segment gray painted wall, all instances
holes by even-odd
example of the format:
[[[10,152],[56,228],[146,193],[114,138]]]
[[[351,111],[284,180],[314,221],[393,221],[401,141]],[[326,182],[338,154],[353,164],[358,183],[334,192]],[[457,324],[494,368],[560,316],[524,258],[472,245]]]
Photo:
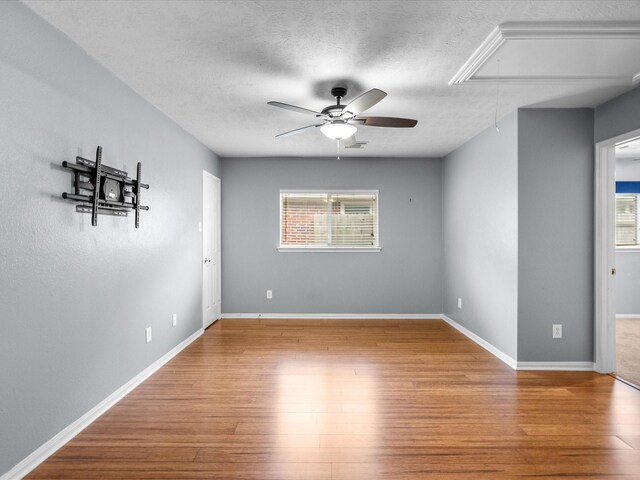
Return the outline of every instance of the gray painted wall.
[[[444,253],[445,265],[444,312],[451,318],[513,358],[516,358],[518,257],[518,244],[517,139],[518,119],[514,112],[500,122],[500,132],[490,127],[447,156],[444,165]],[[462,310],[457,307],[457,298],[462,298]]]
[[[26,7],[16,2],[0,2],[0,222],[0,475],[201,327],[201,236],[196,229],[201,213],[201,172],[203,168],[219,174],[217,157],[142,99]],[[90,216],[75,213],[73,202],[63,201],[59,194],[71,188],[71,175],[58,166],[64,160],[73,160],[78,153],[93,159],[97,144],[104,146],[103,163],[133,172],[138,161],[143,163],[143,179],[152,186],[142,197],[151,210],[142,214],[140,230],[135,230],[133,218],[100,217],[98,227],[91,227]],[[153,342],[144,345],[144,327],[153,326]],[[178,313],[178,326],[171,329],[170,314]]]
[[[593,218],[594,186],[593,109],[519,109],[518,114],[518,201],[519,205],[518,306],[518,361],[593,361]],[[552,324],[563,324],[563,339],[552,339]]]
[[[616,314],[627,314],[640,315],[640,285],[640,251],[636,250],[620,250],[616,252],[616,283],[615,287],[616,291]]]
[[[616,158],[615,175],[617,181],[640,181],[640,161],[634,159],[626,158]]]
[[[442,309],[442,184],[440,159],[408,159],[344,158],[338,161],[334,158],[291,158],[223,159],[222,213],[224,226],[222,237],[222,305],[224,313],[440,313]],[[382,251],[378,253],[281,253],[276,250],[279,239],[279,190],[299,189],[379,189],[379,228]],[[266,289],[273,289],[273,300],[265,300]]]
[[[595,110],[594,139],[596,143],[640,128],[640,86],[605,103],[599,106]]]
[[[616,283],[615,287],[616,291],[616,313],[621,314],[640,314],[640,295],[637,294],[640,290],[640,250],[619,249],[616,253],[616,269],[617,271],[615,279]],[[640,162],[629,159],[624,159],[618,158],[616,161],[616,181],[640,181]]]

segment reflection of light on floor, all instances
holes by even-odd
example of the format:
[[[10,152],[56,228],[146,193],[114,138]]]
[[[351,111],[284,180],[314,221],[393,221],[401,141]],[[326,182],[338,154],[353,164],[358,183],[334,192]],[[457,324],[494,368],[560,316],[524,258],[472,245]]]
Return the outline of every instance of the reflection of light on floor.
[[[377,418],[378,406],[375,376],[370,373],[356,374],[353,365],[334,365],[322,362],[291,362],[279,367],[277,400],[278,422],[275,431],[278,436],[278,447],[290,448],[294,436],[298,436],[298,440],[307,447],[313,440],[321,450],[327,448],[375,448],[378,444],[377,438],[381,420]]]
[[[325,404],[325,376],[323,368],[303,369],[292,366],[282,370],[278,377],[278,397],[277,401],[278,415],[278,433],[287,434],[292,433],[292,427],[299,424],[317,423],[317,413],[323,409]]]

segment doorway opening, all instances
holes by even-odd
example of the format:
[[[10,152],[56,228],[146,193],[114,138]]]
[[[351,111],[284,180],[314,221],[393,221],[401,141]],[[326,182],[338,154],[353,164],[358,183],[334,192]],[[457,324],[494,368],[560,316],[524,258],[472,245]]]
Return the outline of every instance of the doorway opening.
[[[640,297],[637,293],[640,288],[640,131],[640,129],[596,144],[595,189],[596,194],[595,211],[595,370],[602,373],[610,373],[629,383],[640,385]]]
[[[616,319],[616,364],[615,373],[617,377],[635,385],[640,385],[640,294],[640,223],[639,211],[640,199],[640,137],[630,141],[619,143],[615,146],[616,212],[616,280]]]

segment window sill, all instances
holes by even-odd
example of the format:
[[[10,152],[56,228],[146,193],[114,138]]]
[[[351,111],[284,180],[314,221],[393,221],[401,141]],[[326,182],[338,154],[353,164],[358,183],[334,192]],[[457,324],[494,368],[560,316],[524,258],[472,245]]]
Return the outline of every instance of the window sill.
[[[616,247],[616,253],[640,253],[640,246],[629,246],[627,247]]]
[[[281,246],[276,249],[283,253],[377,253],[381,251],[381,247],[283,247]]]

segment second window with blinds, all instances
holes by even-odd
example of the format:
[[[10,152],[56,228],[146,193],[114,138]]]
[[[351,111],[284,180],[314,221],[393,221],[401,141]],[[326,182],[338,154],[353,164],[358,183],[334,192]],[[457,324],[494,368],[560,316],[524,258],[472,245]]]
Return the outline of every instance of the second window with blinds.
[[[616,229],[615,233],[616,241],[616,247],[621,248],[638,247],[638,194],[617,194],[615,203],[616,207]]]
[[[350,251],[376,252],[380,250],[378,227],[378,190],[280,190],[280,234],[279,251],[321,251],[325,252]]]

